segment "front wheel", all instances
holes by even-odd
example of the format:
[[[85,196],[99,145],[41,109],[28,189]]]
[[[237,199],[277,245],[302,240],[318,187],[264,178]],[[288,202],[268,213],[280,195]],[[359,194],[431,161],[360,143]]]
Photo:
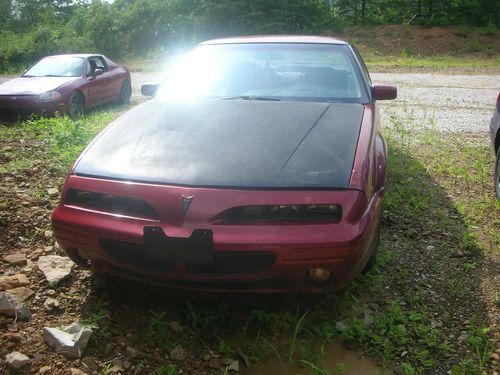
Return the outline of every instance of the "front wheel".
[[[84,111],[84,100],[83,95],[79,92],[74,92],[71,96],[69,103],[69,108],[68,113],[71,118],[77,118],[83,115]]]
[[[496,196],[500,201],[500,146],[497,152],[496,158],[495,175],[494,179],[495,185]]]
[[[126,80],[122,82],[122,83],[119,96],[118,103],[124,105],[124,104],[128,104],[130,102],[131,92],[131,86],[130,81]]]

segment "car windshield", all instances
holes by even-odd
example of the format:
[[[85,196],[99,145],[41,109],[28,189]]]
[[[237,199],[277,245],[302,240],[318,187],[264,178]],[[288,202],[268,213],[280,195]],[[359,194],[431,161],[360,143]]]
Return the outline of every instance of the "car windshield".
[[[156,97],[162,99],[185,99],[198,98],[273,100],[295,100],[349,102],[361,102],[366,100],[366,93],[362,86],[359,72],[355,67],[354,57],[347,45],[300,43],[239,43],[231,44],[200,45],[171,66],[157,92]]]
[[[60,56],[62,57],[50,57],[42,59],[23,74],[23,77],[77,77],[82,75],[84,63],[84,58],[78,57]]]

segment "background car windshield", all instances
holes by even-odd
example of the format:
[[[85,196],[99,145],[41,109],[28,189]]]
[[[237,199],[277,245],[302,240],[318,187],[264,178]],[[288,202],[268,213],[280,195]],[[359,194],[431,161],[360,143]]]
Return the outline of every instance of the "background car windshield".
[[[232,98],[296,100],[310,100],[352,102],[360,102],[366,99],[351,50],[346,45],[283,43],[245,43],[237,44],[203,45],[198,47],[170,67],[165,80],[157,92],[157,98],[176,99],[184,99],[204,97],[221,98]]]
[[[82,75],[84,63],[84,58],[78,57],[58,57],[56,58],[46,58],[41,60],[27,71],[23,76],[44,77],[58,76],[65,77],[77,77]]]

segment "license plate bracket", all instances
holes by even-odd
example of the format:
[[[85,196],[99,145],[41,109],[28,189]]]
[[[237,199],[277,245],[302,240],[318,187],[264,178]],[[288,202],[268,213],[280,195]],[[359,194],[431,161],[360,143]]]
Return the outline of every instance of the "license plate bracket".
[[[161,227],[153,226],[144,226],[144,237],[146,254],[146,258],[151,261],[167,261],[206,264],[213,264],[213,231],[205,229],[195,229],[189,238],[172,237],[167,236]]]

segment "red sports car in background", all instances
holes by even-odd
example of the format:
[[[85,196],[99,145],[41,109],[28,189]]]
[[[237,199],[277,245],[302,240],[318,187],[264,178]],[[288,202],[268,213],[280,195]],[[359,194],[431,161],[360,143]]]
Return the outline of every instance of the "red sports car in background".
[[[86,54],[70,54],[45,57],[29,68],[21,77],[10,80],[0,85],[0,119],[14,120],[34,114],[39,115],[67,114],[74,116],[81,114],[85,109],[104,103],[117,101],[121,103],[128,103],[131,95],[131,80],[129,71],[125,66],[117,64],[102,55]]]
[[[289,292],[320,293],[341,288],[375,263],[379,235],[386,163],[386,145],[381,135],[376,101],[396,98],[396,87],[372,84],[365,66],[354,48],[345,42],[327,37],[276,36],[231,38],[201,43],[176,64],[172,65],[165,81],[160,85],[142,86],[143,93],[155,93],[152,99],[134,108],[107,127],[84,151],[68,175],[60,203],[53,213],[52,222],[56,239],[76,264],[107,274],[184,289],[220,291]]]

